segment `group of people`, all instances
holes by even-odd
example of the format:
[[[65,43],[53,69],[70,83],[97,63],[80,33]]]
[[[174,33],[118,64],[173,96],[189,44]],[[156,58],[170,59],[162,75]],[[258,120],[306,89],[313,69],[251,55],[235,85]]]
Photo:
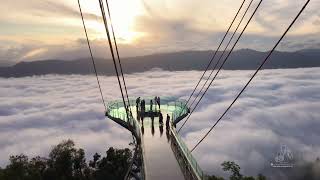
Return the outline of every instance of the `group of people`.
[[[146,112],[146,103],[144,99],[141,99],[141,97],[138,97],[136,100],[136,104],[137,118],[139,121],[141,120],[143,124],[143,121],[145,116],[150,116],[152,120],[152,124],[153,122],[154,116],[159,116],[159,125],[162,126],[163,126],[163,115],[160,110],[161,105],[160,102],[160,97],[155,96],[153,100],[152,98],[150,101],[150,108],[149,112]],[[166,127],[169,128],[170,122],[170,118],[169,114],[167,114],[166,119]],[[159,109],[159,111],[154,111],[153,108],[154,106],[156,110],[157,105]]]
[[[140,97],[139,96],[136,100],[136,108],[137,112],[141,112],[139,111],[144,112],[145,112],[145,101],[143,98],[142,101]]]
[[[141,100],[141,99],[139,96],[136,100],[136,108],[137,112],[142,112],[143,115],[146,111],[145,112],[146,108],[146,103],[144,99]],[[151,98],[150,103],[150,111],[153,112],[153,105],[155,105],[156,106],[157,104],[160,111],[160,97],[158,97],[156,96],[153,101]]]

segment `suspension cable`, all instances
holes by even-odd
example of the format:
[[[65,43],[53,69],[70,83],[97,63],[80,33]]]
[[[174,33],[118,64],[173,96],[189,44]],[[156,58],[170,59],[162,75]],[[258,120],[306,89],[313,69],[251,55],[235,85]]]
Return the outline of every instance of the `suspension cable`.
[[[204,76],[206,72],[209,68],[212,62],[220,48],[223,42],[230,30],[234,22],[243,6],[246,0],[243,0],[243,1],[236,14],[228,28],[223,37],[218,47],[214,53],[214,54],[210,60],[207,66],[206,67],[206,68],[196,85],[188,99],[185,106],[187,106],[187,105],[189,102],[191,98],[195,92]]]
[[[182,129],[191,116],[194,111],[195,110],[210,87],[212,83],[215,79],[225,63],[228,59],[230,55],[234,49],[244,32],[251,21],[253,17],[257,11],[261,4],[263,0],[260,0],[260,1],[256,7],[254,11],[247,22],[245,26],[238,37],[228,54],[219,68],[214,77],[206,88],[204,92],[189,115],[182,125],[179,129],[178,132]]]
[[[103,95],[99,79],[97,71],[95,62],[92,51],[91,46],[89,40],[87,31],[84,19],[81,6],[80,1],[81,0],[78,0],[78,3],[81,17],[84,30],[87,42],[87,43],[93,66],[93,67],[95,74],[97,82],[100,92],[102,102],[104,106],[105,111],[107,111],[106,105]]]
[[[113,62],[116,73],[119,86],[121,93],[124,106],[124,107],[126,111],[127,118],[129,121],[129,115],[125,100],[121,83],[119,76],[119,74],[117,66],[115,59],[115,57],[112,44],[111,42],[110,33],[108,27],[108,26],[104,9],[104,6],[102,0],[99,0],[100,9],[102,14],[103,21],[105,26],[106,33],[108,38],[108,41]]]
[[[127,89],[126,82],[124,77],[123,70],[119,54],[117,42],[115,36],[113,25],[111,18],[111,14],[109,9],[108,0],[106,0],[106,4],[108,13],[110,19],[110,23],[113,37],[114,43],[115,48],[119,64],[121,74],[124,85],[126,95],[127,99],[128,106],[130,107],[130,111],[131,111],[131,107],[129,98]]]
[[[291,23],[285,31],[272,49],[266,57],[262,62],[255,72],[243,88],[233,101],[225,111],[215,123],[209,130],[201,139],[192,149],[191,152],[196,149],[199,145],[208,135],[219,122],[230,109],[244,91],[248,86],[253,79],[261,69],[266,62],[279,44],[293,25],[304,10],[310,1],[311,0],[307,0],[307,1],[299,12]]]
[[[211,77],[214,71],[222,58],[230,44],[233,39],[233,38],[241,24],[251,5],[253,1],[254,0],[251,0],[244,13],[236,28],[233,33],[227,44],[219,58],[214,67],[211,71],[210,75],[209,76],[206,80],[205,82],[196,96],[193,100],[191,104],[190,103],[190,107],[192,106],[203,90],[205,86]]]

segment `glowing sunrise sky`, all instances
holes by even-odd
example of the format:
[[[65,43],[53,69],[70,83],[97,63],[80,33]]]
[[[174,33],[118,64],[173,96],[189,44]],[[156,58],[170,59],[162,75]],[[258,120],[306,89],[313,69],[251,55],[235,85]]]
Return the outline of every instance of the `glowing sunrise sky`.
[[[243,0],[228,0],[220,1],[204,0],[198,1],[192,0],[109,0],[110,9],[117,39],[120,46],[121,56],[132,56],[163,52],[185,50],[206,50],[215,49],[236,12]],[[78,7],[77,0],[30,0],[26,1],[16,0],[3,0],[0,9],[0,55],[1,65],[13,64],[20,61],[26,61],[55,58],[66,59],[74,59],[88,56]],[[264,0],[262,4],[239,44],[236,48],[250,48],[260,50],[269,50],[273,44],[303,5],[306,0]],[[278,50],[292,51],[306,48],[320,48],[320,1],[312,0],[307,8],[281,45]],[[93,43],[95,56],[106,57],[108,48],[105,39],[105,33],[97,0],[81,0],[82,6],[89,32],[90,39]],[[249,12],[251,13],[259,1],[254,0]],[[244,7],[249,4],[249,0],[247,0]],[[249,18],[248,14],[245,19]]]

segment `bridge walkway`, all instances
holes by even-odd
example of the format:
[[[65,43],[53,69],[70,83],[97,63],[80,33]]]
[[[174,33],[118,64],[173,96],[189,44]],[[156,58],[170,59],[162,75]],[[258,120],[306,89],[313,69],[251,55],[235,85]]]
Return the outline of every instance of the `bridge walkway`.
[[[144,122],[141,130],[142,134],[144,155],[145,161],[145,173],[146,179],[153,180],[173,179],[178,180],[183,180],[184,176],[181,170],[173,152],[171,149],[170,140],[170,129],[168,129],[164,126],[159,124],[159,118],[157,117],[154,118],[153,123],[150,117],[144,118]]]

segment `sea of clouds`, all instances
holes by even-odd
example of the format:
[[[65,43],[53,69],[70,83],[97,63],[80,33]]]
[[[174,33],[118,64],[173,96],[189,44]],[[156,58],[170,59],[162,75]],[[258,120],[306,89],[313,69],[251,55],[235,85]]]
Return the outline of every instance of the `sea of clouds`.
[[[298,171],[293,168],[289,169],[271,168],[270,163],[280,150],[280,145],[285,145],[292,151],[297,164],[303,162],[314,161],[320,154],[320,68],[308,68],[304,69],[290,69],[264,70],[260,72],[234,106],[205,140],[193,153],[205,172],[222,176],[227,176],[221,169],[220,164],[226,160],[232,160],[240,165],[242,173],[248,175],[256,175],[261,172],[274,179],[286,179],[286,174]],[[20,78],[0,78],[0,166],[5,166],[8,162],[9,155],[24,153],[31,156],[38,155],[46,155],[52,146],[64,139],[73,139],[78,147],[82,147],[86,150],[88,158],[95,152],[103,153],[109,146],[120,147],[129,147],[129,143],[132,141],[131,134],[115,123],[104,117],[104,108],[101,101],[95,77],[79,75],[46,75]],[[222,113],[250,77],[253,71],[222,71],[183,130],[181,134],[191,149]],[[187,98],[190,94],[202,72],[196,71],[171,72],[154,69],[148,72],[126,75],[129,96],[174,96],[178,98]],[[121,99],[116,77],[100,77],[104,96],[106,101]]]

